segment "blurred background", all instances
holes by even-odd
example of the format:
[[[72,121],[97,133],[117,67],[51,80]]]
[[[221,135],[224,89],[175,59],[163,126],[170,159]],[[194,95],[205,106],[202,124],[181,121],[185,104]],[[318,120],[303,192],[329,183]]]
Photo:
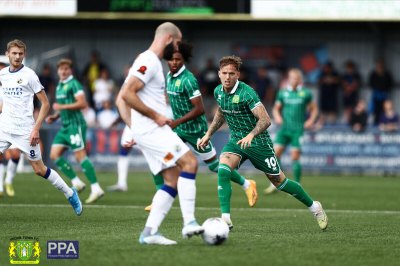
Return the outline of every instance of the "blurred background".
[[[74,75],[82,82],[91,107],[84,111],[90,129],[88,133],[88,151],[97,169],[115,169],[119,148],[119,140],[123,125],[114,121],[119,117],[114,102],[130,66],[137,55],[148,48],[152,40],[155,28],[164,21],[172,21],[181,28],[184,38],[194,43],[194,57],[188,67],[197,76],[203,96],[207,118],[211,121],[214,113],[215,103],[211,93],[219,82],[217,74],[219,60],[222,56],[234,54],[239,56],[245,61],[241,72],[241,80],[249,84],[257,91],[267,110],[271,111],[277,91],[286,86],[286,73],[289,68],[296,67],[304,71],[305,86],[311,89],[320,108],[320,115],[313,129],[305,134],[302,160],[304,171],[317,174],[333,173],[400,175],[400,138],[398,117],[388,125],[388,118],[400,113],[400,1],[349,0],[345,1],[285,0],[229,0],[223,1],[201,0],[0,0],[0,46],[5,52],[7,42],[16,38],[23,40],[27,45],[26,65],[34,69],[39,76],[50,100],[54,102],[54,91],[57,84],[56,63],[60,58],[72,58],[75,64]],[[51,142],[59,125],[52,126],[44,125],[41,135],[44,146],[43,154],[46,162],[51,165],[48,155]],[[136,151],[130,156],[132,169],[148,169],[140,152]],[[219,151],[230,135],[225,128],[215,135],[214,142]],[[282,160],[284,168],[290,165],[290,157],[287,153]],[[245,164],[242,169],[252,170],[252,166]],[[273,136],[276,129],[273,124],[270,131]],[[1,62],[7,63],[7,58],[0,57]],[[22,163],[19,170],[25,170]]]

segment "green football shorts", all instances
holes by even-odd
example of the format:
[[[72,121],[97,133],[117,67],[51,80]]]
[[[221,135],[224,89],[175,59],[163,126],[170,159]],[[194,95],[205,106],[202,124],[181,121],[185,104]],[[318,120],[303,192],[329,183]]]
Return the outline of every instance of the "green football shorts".
[[[294,132],[283,129],[280,129],[277,134],[275,140],[275,144],[282,146],[286,146],[290,144],[290,146],[294,149],[301,149],[302,138],[303,134],[302,132]]]
[[[280,171],[280,167],[277,159],[274,152],[272,142],[269,138],[266,145],[252,146],[245,149],[241,149],[240,145],[236,144],[237,141],[230,139],[228,143],[224,147],[221,153],[230,153],[238,155],[241,159],[239,165],[243,164],[248,158],[255,168],[267,174],[274,175],[279,175]]]
[[[209,160],[215,156],[216,154],[216,150],[210,140],[209,144],[203,149],[205,150],[199,149],[197,147],[197,141],[202,138],[205,134],[205,133],[190,134],[179,131],[175,131],[177,134],[182,140],[184,142],[190,145],[203,161],[205,161]]]
[[[57,133],[53,141],[52,145],[55,146],[63,146],[71,148],[71,150],[76,151],[77,151],[81,150],[85,148],[86,140],[86,125],[71,125],[67,126],[62,126],[58,132]]]

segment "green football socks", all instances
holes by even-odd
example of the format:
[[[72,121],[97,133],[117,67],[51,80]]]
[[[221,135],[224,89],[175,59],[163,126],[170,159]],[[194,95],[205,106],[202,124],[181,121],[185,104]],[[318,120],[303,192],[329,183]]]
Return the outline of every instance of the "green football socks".
[[[218,173],[218,196],[220,205],[221,213],[230,213],[230,202],[232,190],[230,181],[231,179],[232,172],[229,166],[225,164],[219,164]]]
[[[77,176],[75,172],[72,167],[64,157],[59,157],[56,161],[55,159],[55,163],[57,166],[62,172],[66,176],[71,180]]]
[[[92,163],[89,159],[88,157],[84,157],[86,158],[80,162],[83,171],[90,183],[91,184],[97,183],[97,178],[94,167]]]
[[[285,192],[291,195],[300,201],[308,207],[310,207],[313,203],[313,201],[311,197],[307,194],[299,183],[295,181],[293,181],[287,178],[285,178],[281,184],[277,188],[277,189]]]
[[[292,162],[293,166],[292,166],[294,178],[296,182],[300,183],[301,179],[301,176],[302,168],[301,164],[299,160],[295,160]]]
[[[156,187],[156,190],[158,190],[163,186],[164,182],[163,175],[162,177],[161,173],[160,173],[156,175],[153,174],[153,180]]]

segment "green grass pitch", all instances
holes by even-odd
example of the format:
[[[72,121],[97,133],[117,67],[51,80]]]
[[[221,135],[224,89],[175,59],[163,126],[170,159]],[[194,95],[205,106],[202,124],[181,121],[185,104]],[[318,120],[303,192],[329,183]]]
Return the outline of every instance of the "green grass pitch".
[[[125,193],[106,193],[105,197],[92,206],[84,205],[84,212],[80,218],[75,215],[63,195],[41,178],[30,174],[17,175],[14,184],[16,194],[15,198],[0,197],[0,265],[10,265],[8,258],[9,238],[17,236],[39,236],[42,250],[40,265],[208,265],[349,265],[400,265],[400,178],[329,176],[303,178],[303,185],[313,198],[321,201],[329,217],[330,225],[326,232],[322,232],[311,214],[296,200],[284,193],[278,193],[268,196],[261,194],[267,183],[262,175],[253,176],[258,185],[259,200],[255,208],[249,208],[245,195],[241,188],[233,183],[232,214],[234,228],[225,244],[218,246],[206,246],[198,236],[185,241],[181,236],[182,222],[178,200],[162,225],[160,230],[165,236],[178,241],[178,245],[169,247],[155,246],[142,246],[138,244],[138,238],[148,214],[142,209],[150,203],[155,190],[150,175],[146,173],[129,173],[129,191]],[[210,217],[219,216],[217,193],[217,179],[215,174],[199,174],[197,178],[197,206],[196,215],[199,223]],[[75,260],[48,260],[46,254],[46,240],[78,240],[80,245],[80,258]],[[99,173],[99,178],[103,188],[116,182],[116,173]],[[85,190],[81,195],[82,201],[88,197],[89,191]]]

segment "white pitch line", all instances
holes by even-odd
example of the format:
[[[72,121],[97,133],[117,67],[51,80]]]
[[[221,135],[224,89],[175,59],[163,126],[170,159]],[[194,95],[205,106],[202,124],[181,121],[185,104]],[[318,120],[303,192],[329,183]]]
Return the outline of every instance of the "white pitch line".
[[[380,210],[341,210],[329,209],[325,212],[332,213],[357,214],[377,214],[396,215],[400,215],[400,211]],[[23,208],[29,207],[32,208],[70,208],[70,205],[64,204],[0,204],[0,207]],[[268,212],[309,212],[306,208],[302,209],[293,209],[271,208],[230,208],[234,211],[245,211]],[[144,209],[144,206],[134,205],[84,205],[84,208],[103,209]],[[197,210],[203,210],[208,211],[210,210],[219,211],[220,209],[216,207],[196,207]],[[173,207],[173,209],[179,209],[179,207]]]

